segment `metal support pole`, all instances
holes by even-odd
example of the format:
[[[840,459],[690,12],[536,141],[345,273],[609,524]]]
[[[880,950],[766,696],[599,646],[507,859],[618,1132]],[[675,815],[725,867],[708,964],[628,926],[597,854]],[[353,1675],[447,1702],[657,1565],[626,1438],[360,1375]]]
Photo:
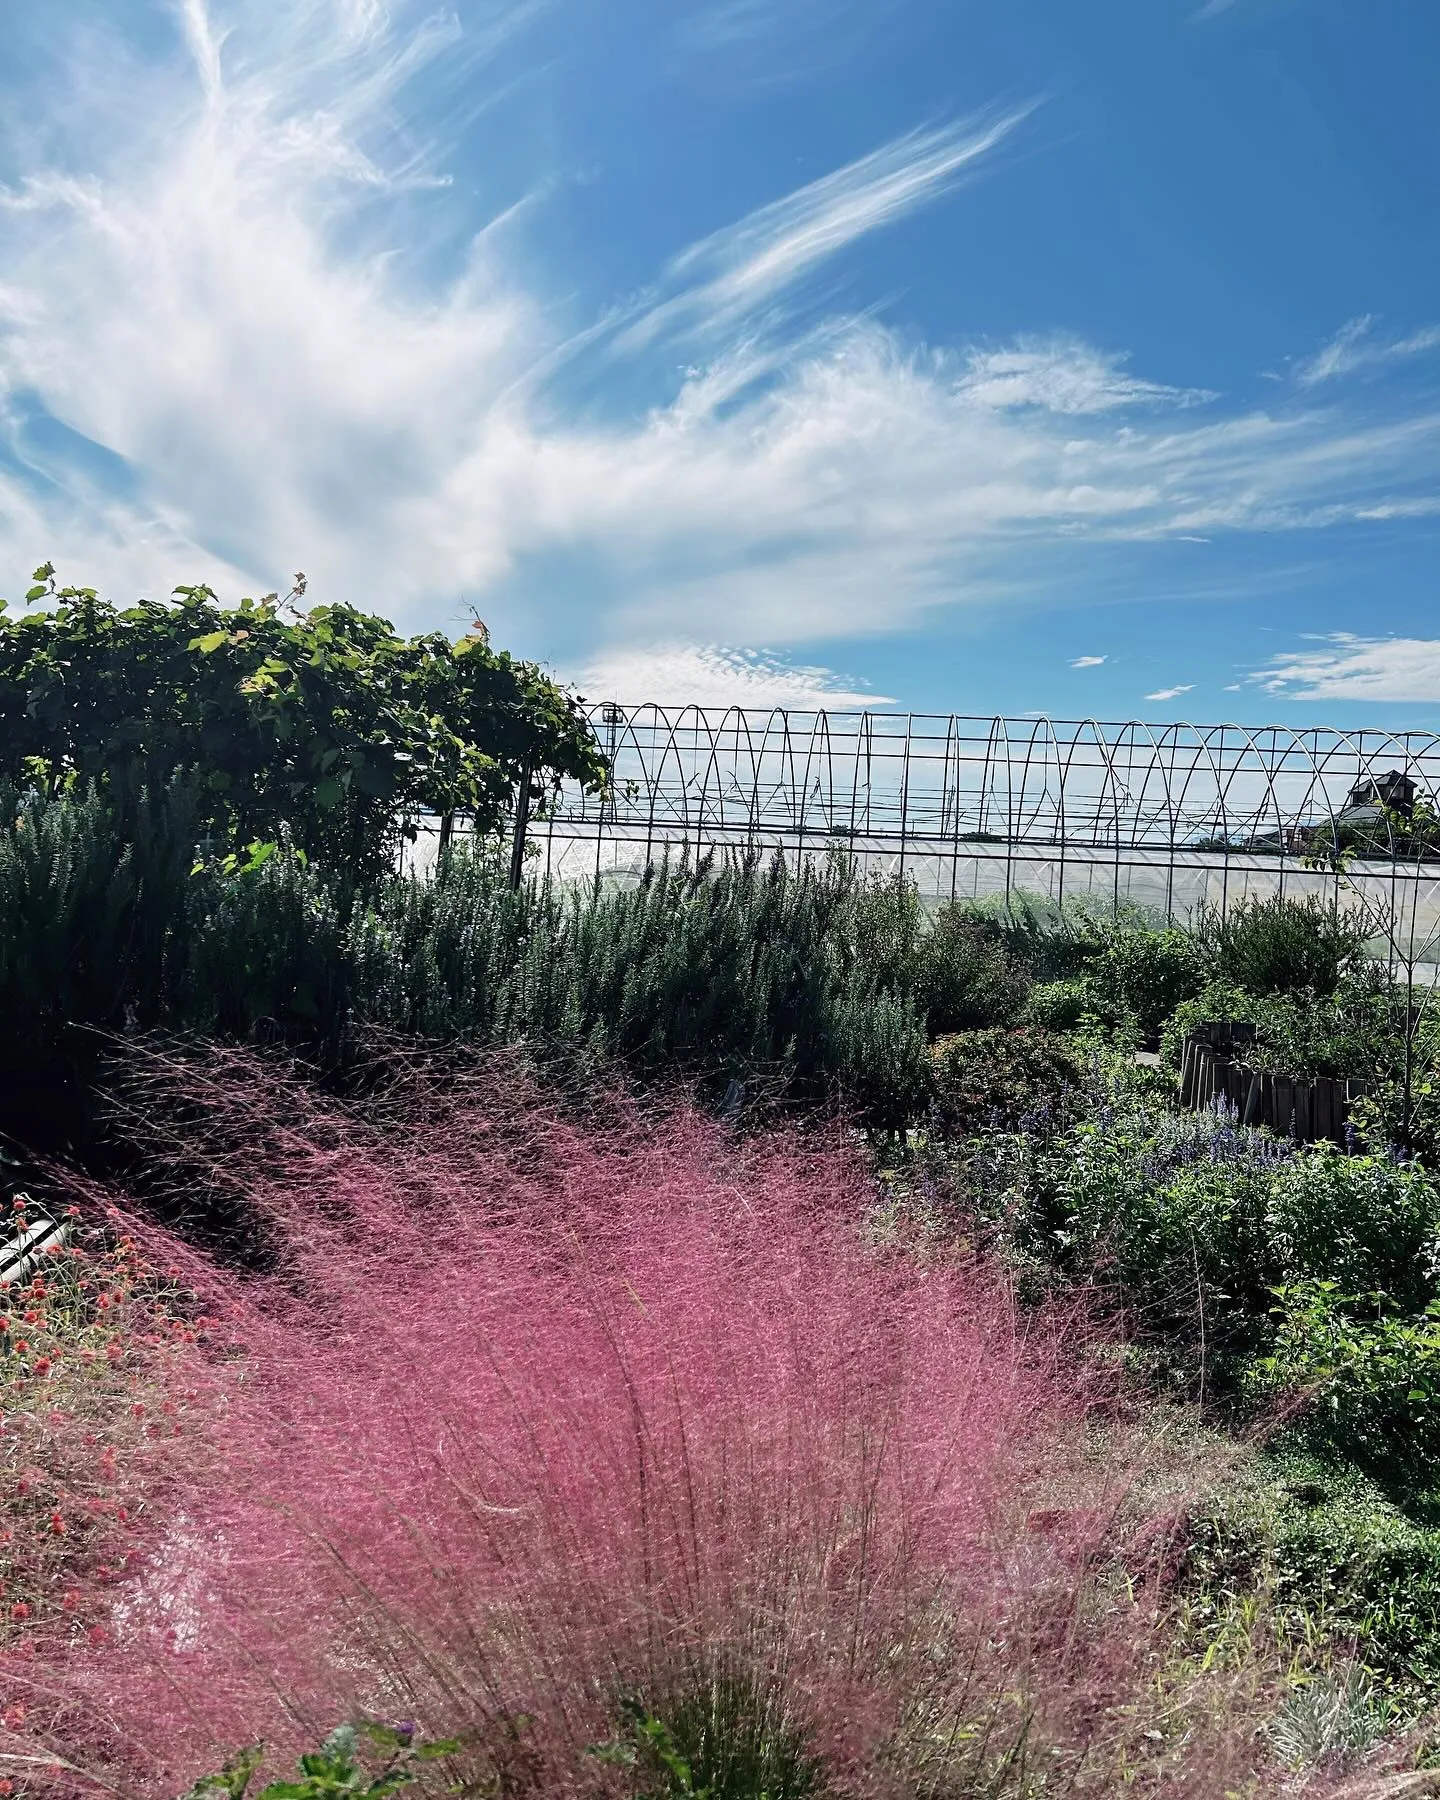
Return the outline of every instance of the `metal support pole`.
[[[512,891],[520,888],[523,876],[526,835],[529,817],[532,764],[528,758],[522,770],[515,803],[514,826],[509,882]]]

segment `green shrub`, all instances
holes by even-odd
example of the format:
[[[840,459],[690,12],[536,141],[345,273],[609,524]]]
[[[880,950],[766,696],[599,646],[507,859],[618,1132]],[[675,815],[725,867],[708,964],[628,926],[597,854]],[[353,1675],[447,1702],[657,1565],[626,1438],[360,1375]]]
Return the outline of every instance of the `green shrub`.
[[[863,989],[851,989],[838,996],[832,1015],[835,1049],[832,1080],[871,1130],[899,1133],[923,1118],[930,1098],[930,1066],[925,1032],[907,996],[886,992],[868,993]]]
[[[281,853],[257,867],[223,875],[203,873],[191,881],[184,938],[182,971],[168,1022],[221,1036],[294,1035],[335,1050],[343,1034],[352,1003],[352,960],[344,910],[330,882],[299,860]]]
[[[842,855],[836,854],[824,868],[825,879],[844,892],[847,917],[845,933],[851,953],[876,987],[908,992],[914,985],[917,956],[925,931],[925,917],[915,882],[905,875],[857,877]]]
[[[206,586],[176,587],[171,600],[117,607],[89,589],[59,588],[49,563],[37,570],[23,610],[0,607],[0,779],[34,785],[53,799],[77,784],[122,792],[142,781],[163,786],[198,764],[203,774],[192,795],[209,833],[233,851],[256,840],[293,842],[343,881],[384,879],[416,814],[463,812],[487,832],[505,829],[523,782],[529,799],[543,806],[552,781],[567,777],[591,793],[602,790],[608,774],[580,701],[531,665],[492,650],[482,627],[454,644],[438,633],[402,640],[386,620],[338,603],[300,612],[304,576],[284,603],[275,594],[223,608]]]
[[[897,1131],[923,1113],[929,1096],[924,1027],[902,979],[914,890],[905,884],[860,881],[840,862],[793,868],[778,858],[662,864],[635,886],[560,890],[534,883],[513,894],[498,868],[482,859],[452,858],[438,883],[397,882],[378,892],[349,925],[344,953],[352,967],[357,1018],[431,1036],[526,1042],[538,1051],[623,1060],[636,1072],[778,1082],[800,1097],[841,1093],[872,1129]]]
[[[12,801],[0,825],[0,1070],[61,1097],[90,1080],[101,1037],[139,1026],[287,1040],[334,1066],[358,1031],[371,1025],[443,1039],[528,1043],[540,1054],[623,1059],[639,1074],[777,1083],[798,1098],[840,1094],[870,1128],[895,1132],[924,1114],[929,1097],[926,1032],[909,989],[919,908],[910,884],[860,882],[842,862],[790,868],[782,859],[663,864],[633,888],[559,889],[533,882],[514,892],[493,856],[447,854],[435,880],[388,878],[362,892],[282,848],[242,866],[196,859],[196,826],[182,787],[153,804],[142,795],[122,817],[112,794]],[[29,1099],[6,1119],[24,1129]]]
[[[1265,1220],[1275,1178],[1274,1152],[1285,1155],[1283,1147],[1210,1116],[1176,1117],[1140,1110],[1124,1116],[1106,1110],[1079,1125],[1054,1149],[1054,1194],[1036,1237],[1072,1268],[1104,1279],[1137,1327],[1152,1340],[1170,1338],[1192,1346],[1203,1340],[1212,1358],[1211,1383],[1225,1372],[1213,1360],[1261,1346],[1271,1301]]]
[[[1086,962],[1084,978],[1092,1000],[1092,1010],[1114,1025],[1131,1027],[1146,1043],[1158,1043],[1162,1026],[1181,1003],[1193,997],[1203,986],[1203,966],[1200,946],[1191,934],[1177,927],[1152,928],[1133,916],[1121,916],[1102,925],[1098,952]]]
[[[1074,1030],[1085,1017],[1094,1014],[1094,999],[1089,983],[1082,979],[1071,978],[1039,984],[1031,989],[1026,1005],[1026,1021],[1043,1029],[1058,1033]]]
[[[1025,968],[1008,952],[999,929],[961,904],[951,904],[941,907],[916,947],[912,990],[933,1038],[970,1029],[1016,1024],[1023,1011],[1031,983]]]
[[[1440,1442],[1440,1301],[1433,1300],[1415,1316],[1398,1313],[1384,1294],[1347,1294],[1333,1280],[1313,1279],[1278,1288],[1278,1324],[1272,1350],[1247,1372],[1246,1392],[1258,1404],[1269,1404],[1295,1393],[1310,1395],[1299,1429],[1307,1441],[1351,1461],[1401,1490],[1432,1487]]]
[[[1387,1157],[1349,1157],[1326,1145],[1319,1145],[1276,1166],[1265,1218],[1268,1262],[1283,1283],[1321,1277],[1347,1293],[1384,1292],[1398,1308],[1421,1309],[1435,1292],[1440,1259],[1440,1194],[1432,1176],[1417,1164],[1398,1164]]]
[[[1413,1522],[1363,1474],[1290,1448],[1261,1456],[1243,1466],[1237,1478],[1193,1511],[1177,1577],[1192,1620],[1202,1635],[1222,1631],[1236,1616],[1254,1615],[1258,1597],[1280,1642],[1313,1670],[1335,1657],[1359,1656],[1413,1715],[1440,1695],[1440,1532]]]
[[[1148,1341],[1186,1347],[1183,1363],[1194,1373],[1193,1350],[1205,1344],[1207,1387],[1229,1387],[1241,1377],[1246,1357],[1270,1354],[1278,1328],[1274,1289],[1315,1279],[1343,1283],[1347,1293],[1392,1292],[1407,1311],[1421,1310],[1436,1291],[1440,1233],[1440,1189],[1420,1165],[1345,1156],[1328,1146],[1302,1148],[1209,1114],[1176,1115],[1137,1097],[1119,1096],[1057,1137],[1035,1133],[1021,1157],[973,1158],[969,1178],[979,1209],[998,1223],[1012,1254],[1102,1281]]]
[[[1334,994],[1342,975],[1377,928],[1368,910],[1341,911],[1334,902],[1312,895],[1299,900],[1280,895],[1264,900],[1244,900],[1229,909],[1223,920],[1212,915],[1199,921],[1199,933],[1206,946],[1215,976],[1256,996],[1307,991],[1323,996]]]
[[[1210,981],[1196,994],[1178,1004],[1162,1027],[1159,1047],[1163,1063],[1177,1071],[1181,1065],[1185,1041],[1192,1033],[1209,1024],[1247,1023],[1256,1025],[1258,1039],[1264,1026],[1273,1018],[1277,1002],[1260,999],[1225,982]]]
[[[1009,1031],[993,1029],[958,1033],[937,1041],[931,1053],[934,1124],[940,1137],[961,1138],[979,1130],[1012,1128],[1029,1119],[1059,1114],[1080,1080],[1080,1069],[1070,1048],[1051,1033],[1028,1027]]]
[[[1351,1112],[1363,1142],[1402,1145],[1432,1168],[1440,1171],[1440,1016],[1434,1008],[1434,995],[1415,992],[1410,1036],[1408,1094],[1406,1078],[1405,1008],[1412,998],[1408,988],[1397,983],[1389,999],[1388,1033],[1377,1033],[1364,1096]]]
[[[1043,896],[1015,888],[1008,893],[960,903],[968,914],[996,934],[1011,957],[1028,972],[1032,980],[1043,983],[1078,976],[1086,963],[1103,948],[1103,917],[1088,901],[1067,901],[1063,905]]]
[[[669,1074],[679,1068],[737,1078],[779,1078],[812,1097],[839,1086],[859,1104],[868,1125],[897,1130],[926,1105],[924,1029],[907,994],[887,984],[888,969],[872,955],[877,915],[894,921],[885,896],[837,864],[792,869],[777,858],[691,867],[663,864],[635,888],[569,892],[531,890],[525,923],[504,925],[521,947],[521,958],[487,1003],[493,1010],[456,1020],[465,1035],[519,1038],[625,1059],[638,1070]],[[508,898],[493,903],[507,918]]]
[[[318,1750],[300,1756],[296,1778],[268,1783],[254,1800],[385,1800],[417,1780],[425,1764],[453,1755],[462,1746],[455,1740],[416,1743],[413,1725],[396,1727],[364,1720],[358,1726],[340,1725],[325,1738]],[[231,1758],[220,1771],[197,1781],[183,1800],[244,1800],[263,1759],[264,1746],[256,1743]],[[368,1759],[363,1753],[373,1745],[377,1749]]]
[[[55,803],[0,790],[0,1093],[4,1127],[65,1135],[102,1047],[102,1034],[161,1023],[183,959],[184,926],[193,856],[194,784],[179,778],[161,793],[102,798],[91,790]]]
[[[361,1018],[437,1039],[471,1037],[502,1042],[526,1035],[533,1009],[555,1009],[553,983],[564,976],[544,954],[565,926],[562,900],[553,891],[527,883],[512,891],[501,863],[481,850],[448,853],[433,879],[396,881],[356,913],[346,938],[355,1006]]]
[[[1255,1042],[1244,1051],[1249,1066],[1292,1076],[1322,1075],[1376,1082],[1395,1069],[1403,1053],[1402,1010],[1384,968],[1363,966],[1345,976],[1334,993],[1323,997],[1310,992],[1257,996],[1226,982],[1211,982],[1196,996],[1178,1006],[1160,1035],[1162,1054],[1171,1067],[1179,1067],[1185,1037],[1203,1024],[1246,1021],[1257,1026]]]

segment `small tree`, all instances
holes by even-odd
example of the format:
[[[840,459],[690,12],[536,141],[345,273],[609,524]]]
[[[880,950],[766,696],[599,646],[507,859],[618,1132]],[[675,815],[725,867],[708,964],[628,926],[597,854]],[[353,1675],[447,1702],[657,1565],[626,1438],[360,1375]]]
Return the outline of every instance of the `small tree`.
[[[340,604],[301,610],[303,575],[283,601],[274,593],[225,608],[206,585],[178,587],[171,600],[117,608],[89,588],[58,587],[49,562],[36,571],[24,614],[0,617],[0,776],[50,796],[79,784],[120,792],[196,769],[203,798],[201,825],[222,850],[288,839],[307,856],[362,880],[386,871],[421,813],[439,814],[444,838],[458,813],[490,833],[518,808],[526,813],[569,777],[593,792],[604,785],[607,767],[577,698],[536,667],[492,649],[483,626],[453,644],[440,634],[402,638],[385,619]]]

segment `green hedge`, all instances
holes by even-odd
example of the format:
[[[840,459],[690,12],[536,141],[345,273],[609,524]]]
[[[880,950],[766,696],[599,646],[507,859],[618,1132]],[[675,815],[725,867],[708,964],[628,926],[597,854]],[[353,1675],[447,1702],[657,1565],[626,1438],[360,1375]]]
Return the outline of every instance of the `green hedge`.
[[[912,981],[920,921],[910,888],[859,880],[840,862],[791,868],[780,860],[661,865],[634,887],[559,889],[534,881],[513,892],[495,858],[451,854],[435,879],[390,878],[359,896],[283,851],[251,867],[196,866],[190,796],[179,782],[154,801],[140,795],[124,817],[94,795],[6,800],[0,855],[0,1072],[55,1097],[89,1081],[107,1035],[150,1026],[240,1037],[281,1037],[333,1061],[368,1024],[444,1039],[531,1043],[540,1052],[627,1060],[637,1071],[780,1083],[806,1097],[841,1093],[871,1128],[894,1131],[923,1115],[929,1102],[927,1040]]]

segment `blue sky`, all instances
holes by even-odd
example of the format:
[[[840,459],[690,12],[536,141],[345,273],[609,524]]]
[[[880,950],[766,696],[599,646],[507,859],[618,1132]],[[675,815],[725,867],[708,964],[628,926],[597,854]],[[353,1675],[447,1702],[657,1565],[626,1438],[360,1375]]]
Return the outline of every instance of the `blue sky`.
[[[227,595],[279,587],[304,567],[313,598],[355,600],[413,628],[487,620],[496,638],[604,696],[802,704],[870,695],[915,710],[1440,725],[1440,10],[1400,0],[466,0],[454,10],[391,0],[56,0],[0,10],[0,586],[14,597],[39,559],[124,597],[206,577]]]

